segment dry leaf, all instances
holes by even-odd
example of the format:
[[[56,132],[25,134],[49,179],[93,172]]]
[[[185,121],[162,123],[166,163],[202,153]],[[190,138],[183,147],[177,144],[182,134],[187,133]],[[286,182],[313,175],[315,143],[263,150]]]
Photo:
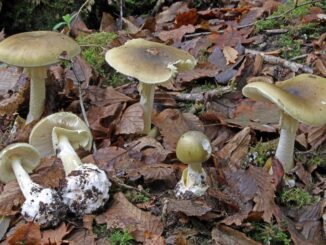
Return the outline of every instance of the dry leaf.
[[[195,8],[193,8],[188,11],[183,12],[178,14],[175,19],[175,25],[177,28],[182,26],[185,25],[195,25],[196,23],[198,18],[197,11]]]
[[[0,67],[0,96],[2,96],[8,93],[8,90],[13,90],[14,87],[18,81],[20,76],[21,76],[21,73],[19,72],[17,67]]]
[[[84,229],[76,229],[64,240],[68,240],[69,241],[69,245],[97,245],[97,243],[95,241],[95,235],[91,233],[83,228]]]
[[[124,94],[117,91],[114,88],[110,87],[105,88],[105,89],[97,87],[90,87],[87,91],[89,99],[90,99],[92,104],[98,107],[103,107],[105,106],[123,102],[127,102],[132,101],[132,99]]]
[[[221,224],[216,226],[216,227],[212,229],[212,239],[214,240],[215,244],[228,244],[247,245],[257,245],[261,244],[251,239],[241,232],[224,225]]]
[[[184,12],[188,10],[187,3],[183,2],[180,1],[173,4],[166,10],[156,15],[156,22],[157,24],[161,24],[174,20],[178,12],[179,13]]]
[[[226,65],[229,65],[230,63],[234,64],[235,63],[239,53],[238,52],[238,51],[233,48],[229,46],[225,46],[224,48],[223,46],[223,53],[226,59]]]
[[[219,71],[219,70],[215,65],[208,63],[200,63],[202,64],[197,64],[197,66],[192,70],[186,72],[178,73],[177,77],[177,81],[183,83],[187,82],[191,82],[194,80],[207,77],[213,77],[217,75]]]
[[[113,32],[117,31],[117,28],[115,18],[109,13],[103,12],[100,26],[99,30],[103,32]]]
[[[144,127],[143,110],[142,106],[138,103],[135,103],[127,108],[123,113],[121,119],[117,124],[115,133],[118,134],[131,134],[140,133],[143,131]]]
[[[145,235],[155,235],[160,236],[163,231],[163,225],[161,222],[159,217],[154,216],[148,212],[142,211],[130,203],[120,191],[113,196],[113,200],[111,206],[105,213],[101,214],[96,217],[96,223],[101,224],[106,223],[108,228],[108,229],[117,228],[121,229],[126,230],[133,236],[136,241],[141,242],[145,242]],[[125,211],[128,210],[128,212]]]
[[[166,42],[167,41],[171,39],[176,43],[181,42],[182,39],[185,34],[195,32],[196,28],[192,25],[185,25],[176,29],[168,31],[161,31],[158,36],[161,40]]]
[[[19,244],[30,245],[41,245],[41,233],[39,225],[32,222],[27,222],[29,223],[21,225],[17,230],[16,228],[15,232],[7,239],[9,245],[15,245]]]
[[[188,216],[194,216],[198,217],[202,216],[206,214],[213,209],[205,200],[204,198],[195,198],[197,199],[188,200],[184,200],[168,199],[166,203],[167,207],[167,213],[176,212],[181,212],[187,215]]]
[[[251,128],[247,127],[241,131],[231,138],[227,144],[219,151],[217,153],[218,158],[229,165],[231,169],[237,169],[241,167],[241,163],[242,161],[245,157],[248,152],[251,138],[250,133],[250,129]]]
[[[65,236],[71,232],[72,228],[73,227],[69,228],[65,223],[62,223],[60,226],[54,229],[48,229],[43,231],[42,234],[42,245],[58,245],[62,244],[62,241]]]

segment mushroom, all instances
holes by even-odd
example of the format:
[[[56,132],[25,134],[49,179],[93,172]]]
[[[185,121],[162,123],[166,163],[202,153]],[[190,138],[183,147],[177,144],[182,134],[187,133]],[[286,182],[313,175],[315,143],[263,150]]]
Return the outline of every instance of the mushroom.
[[[32,32],[27,32],[14,35],[7,38],[0,43],[0,61],[12,65],[24,68],[24,73],[31,78],[30,99],[29,111],[26,122],[29,123],[40,118],[44,110],[45,98],[45,79],[47,76],[47,66],[60,62],[60,56],[64,55],[68,60],[80,53],[80,47],[74,40],[63,34],[50,31],[34,31]]]
[[[109,65],[119,72],[138,79],[140,83],[138,89],[141,97],[140,102],[143,108],[144,114],[144,133],[147,134],[151,131],[151,116],[154,99],[155,85],[164,83],[169,81],[177,74],[175,73],[193,69],[196,64],[195,58],[186,52],[163,44],[142,39],[134,39],[127,42],[123,45],[119,47],[111,49],[106,53],[105,58]]]
[[[66,209],[59,194],[54,190],[49,188],[45,188],[36,183],[33,182],[28,174],[32,172],[40,163],[40,156],[37,150],[32,146],[26,143],[16,143],[6,146],[0,153],[0,181],[7,183],[12,180],[16,179],[25,198],[25,201],[21,208],[21,213],[27,221],[34,221],[44,228],[57,225],[65,215]]]
[[[286,173],[294,167],[293,156],[296,133],[300,122],[309,125],[324,125],[326,122],[326,79],[312,74],[302,74],[285,81],[274,84],[263,82],[255,82],[247,84],[243,89],[242,92],[247,97],[257,100],[265,100],[270,101],[278,106],[281,111],[280,122],[280,137],[275,156],[282,164]]]
[[[39,150],[43,156],[49,156],[54,155],[58,151],[58,156],[61,160],[63,164],[66,176],[65,182],[61,191],[64,203],[67,205],[70,211],[80,216],[91,213],[102,207],[109,198],[109,188],[111,184],[104,171],[93,164],[88,163],[84,164],[74,150],[81,147],[89,151],[92,145],[92,135],[89,129],[83,121],[77,116],[69,112],[59,112],[46,117],[40,120],[32,129],[29,139],[29,143]]]
[[[206,183],[206,179],[207,175],[202,167],[202,163],[209,159],[212,149],[210,142],[206,135],[199,131],[188,131],[181,136],[177,143],[176,150],[176,155],[179,160],[189,166],[183,171],[181,180],[178,183],[176,187],[176,197],[196,196],[197,197],[203,195],[206,191],[208,187]]]

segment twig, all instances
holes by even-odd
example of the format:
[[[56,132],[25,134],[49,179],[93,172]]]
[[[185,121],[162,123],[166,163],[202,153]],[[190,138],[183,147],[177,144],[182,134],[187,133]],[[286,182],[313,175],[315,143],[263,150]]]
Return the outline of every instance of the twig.
[[[90,126],[87,118],[86,111],[85,109],[83,100],[82,95],[81,81],[79,79],[75,70],[75,68],[74,63],[70,60],[72,68],[73,73],[76,78],[78,85],[78,89],[79,97],[80,107],[82,112],[83,118],[88,128],[90,128]],[[97,150],[95,141],[93,141],[93,153],[96,153]]]
[[[211,97],[219,97],[226,93],[232,92],[234,89],[230,86],[225,86],[227,87],[223,87],[215,89],[211,91],[199,93],[181,94],[177,94],[176,96],[176,100],[182,101],[201,102],[205,101],[206,98]]]
[[[291,58],[290,61],[298,60],[301,59],[305,58],[309,55],[308,54],[304,54],[302,55],[301,55]]]
[[[305,72],[308,73],[313,73],[313,69],[308,66],[297,63],[283,59],[282,58],[270,55],[268,55],[263,52],[258,51],[249,49],[245,49],[245,52],[246,54],[261,55],[264,61],[269,63],[278,65],[280,64],[283,66],[288,68],[294,72],[296,72],[300,69]]]
[[[298,8],[303,6],[318,3],[322,1],[320,0],[315,0],[317,1],[304,2],[306,3],[298,4],[294,4],[296,5],[292,8],[279,15],[275,16],[270,16],[266,18],[259,20],[253,22],[245,25],[241,25],[236,27],[236,29],[240,29],[252,26],[256,24],[261,21],[276,19],[281,18],[292,12],[294,10]]]
[[[154,16],[157,12],[158,14],[158,12],[163,4],[165,3],[165,0],[157,0],[157,1],[152,11],[151,10],[151,15]]]
[[[125,188],[123,189],[134,190],[143,194],[149,197],[151,197],[151,194],[145,191],[146,190],[139,189],[137,188],[126,184],[121,180],[117,177],[116,176],[112,176],[111,175],[110,180],[120,187]]]
[[[119,0],[119,13],[118,26],[118,30],[122,30],[123,20],[123,0]]]

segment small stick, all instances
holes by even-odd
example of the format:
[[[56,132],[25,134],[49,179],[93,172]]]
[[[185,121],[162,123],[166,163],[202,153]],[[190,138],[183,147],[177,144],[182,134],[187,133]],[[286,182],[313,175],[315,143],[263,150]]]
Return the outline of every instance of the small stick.
[[[145,191],[146,190],[139,189],[137,188],[123,183],[123,181],[119,179],[119,178],[115,176],[111,176],[110,179],[113,182],[120,187],[125,188],[123,189],[134,190],[143,194],[149,197],[151,197],[151,194]]]
[[[211,90],[212,91],[198,93],[182,94],[177,94],[176,96],[176,100],[181,101],[201,102],[205,101],[205,98],[210,97],[219,97],[226,93],[232,92],[234,89],[230,86],[225,86],[227,87],[223,87]]]
[[[268,55],[263,52],[258,51],[249,49],[245,49],[245,52],[246,54],[261,55],[264,61],[272,64],[276,64],[278,65],[280,64],[288,68],[294,72],[298,72],[299,69],[307,73],[313,73],[313,69],[308,66],[297,63],[283,59],[282,58],[270,55]]]

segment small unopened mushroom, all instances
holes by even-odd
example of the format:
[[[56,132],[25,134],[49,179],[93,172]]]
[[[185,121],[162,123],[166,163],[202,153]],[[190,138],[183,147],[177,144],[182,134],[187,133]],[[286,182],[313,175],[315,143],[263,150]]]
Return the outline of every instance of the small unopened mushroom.
[[[140,105],[142,105],[144,113],[144,133],[147,134],[151,131],[151,117],[154,99],[155,86],[170,81],[176,74],[176,73],[193,69],[196,64],[195,58],[185,51],[169,46],[163,44],[142,39],[134,39],[127,42],[123,45],[119,47],[111,49],[106,53],[105,58],[109,65],[122,74],[133,77],[139,80]]]
[[[109,198],[109,188],[111,184],[104,171],[93,164],[84,164],[74,150],[82,147],[87,150],[90,150],[92,143],[92,135],[89,129],[83,121],[77,116],[72,113],[66,112],[59,112],[46,117],[39,121],[34,127],[30,134],[29,143],[37,148],[43,156],[49,156],[54,155],[58,150],[58,156],[61,160],[63,164],[66,176],[67,176],[61,192],[62,192],[63,200],[68,207],[70,211],[80,216],[91,213],[102,207]]]
[[[32,146],[26,143],[15,143],[4,148],[0,153],[0,181],[6,183],[12,180],[16,179],[25,198],[26,199],[21,208],[21,213],[27,221],[33,221],[37,223],[43,228],[47,227],[56,226],[64,217],[66,212],[66,208],[62,201],[62,199],[58,193],[54,190],[49,188],[45,188],[33,182],[28,173],[32,172],[40,163],[40,156],[37,150]]]
[[[80,47],[76,42],[67,36],[61,33],[49,31],[33,31],[29,32],[21,33],[8,37],[0,43],[0,61],[12,65],[24,68],[24,71],[31,79],[30,100],[29,111],[26,122],[29,123],[40,118],[44,110],[45,98],[45,79],[47,76],[47,70],[48,66],[60,62],[60,56],[64,56],[65,58],[70,59],[80,53]]]
[[[282,164],[286,173],[294,167],[293,155],[296,132],[300,122],[309,125],[324,125],[326,122],[326,79],[312,74],[303,74],[288,80],[274,84],[263,82],[255,82],[247,84],[242,91],[245,96],[258,100],[266,100],[276,104],[281,111],[280,124],[280,137],[275,156]]]
[[[188,131],[182,135],[177,143],[176,150],[176,155],[179,160],[189,166],[183,171],[181,180],[178,183],[176,187],[176,197],[193,196],[197,197],[205,194],[208,187],[206,183],[206,173],[202,167],[202,163],[209,159],[211,154],[212,150],[209,139],[202,132],[198,131]]]

